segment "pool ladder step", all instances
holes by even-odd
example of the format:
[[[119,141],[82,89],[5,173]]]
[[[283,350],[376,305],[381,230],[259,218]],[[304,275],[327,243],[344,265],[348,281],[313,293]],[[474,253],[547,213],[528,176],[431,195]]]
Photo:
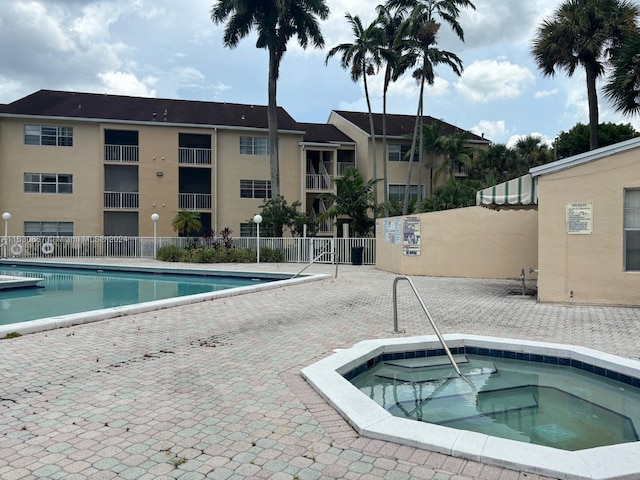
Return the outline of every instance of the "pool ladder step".
[[[436,357],[420,358],[385,361],[383,365],[376,373],[377,378],[396,383],[420,384],[431,383],[441,383],[446,380],[450,379],[457,378],[458,374],[453,370],[448,358]],[[471,364],[465,355],[456,355],[454,357],[457,364],[459,365],[464,376],[468,377],[481,375],[488,376],[497,372],[497,370],[494,363],[474,360]]]

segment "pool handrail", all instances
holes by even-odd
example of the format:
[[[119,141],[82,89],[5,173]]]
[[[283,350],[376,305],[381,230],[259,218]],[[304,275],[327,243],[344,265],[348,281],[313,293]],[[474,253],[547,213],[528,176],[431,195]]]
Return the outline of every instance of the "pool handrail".
[[[335,269],[334,278],[337,278],[338,272],[338,263],[336,260],[336,256],[335,252],[325,250],[319,254],[312,260],[302,269],[291,277],[292,280],[301,274],[315,262],[323,256],[327,254],[331,256],[335,265]]]
[[[394,325],[394,329],[393,333],[403,333],[404,331],[398,331],[397,304],[397,285],[400,280],[406,280],[409,284],[419,302],[448,358],[456,374],[464,380],[475,390],[475,386],[460,370],[447,345],[436,324],[430,314],[427,308],[413,282],[408,276],[398,276],[394,278],[393,287],[393,303]]]

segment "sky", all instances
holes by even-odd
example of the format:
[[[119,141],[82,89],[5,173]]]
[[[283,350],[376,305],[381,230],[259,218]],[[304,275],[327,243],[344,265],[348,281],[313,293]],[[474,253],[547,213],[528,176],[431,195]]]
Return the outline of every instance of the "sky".
[[[245,37],[235,49],[223,47],[223,25],[215,25],[209,16],[214,0],[0,0],[0,103],[9,103],[41,89],[46,89],[152,97],[267,105],[268,51],[255,48],[255,36]],[[571,78],[560,72],[553,77],[541,77],[529,52],[538,24],[561,4],[560,0],[472,0],[477,9],[464,11],[459,19],[465,34],[464,44],[443,24],[439,37],[439,48],[456,53],[463,60],[464,70],[460,78],[444,66],[437,67],[435,84],[426,88],[423,113],[483,136],[495,143],[513,144],[524,135],[539,135],[550,144],[559,133],[571,129],[577,122],[588,123],[585,75],[580,70]],[[304,50],[292,39],[283,60],[278,85],[278,102],[296,121],[326,123],[332,110],[367,111],[362,82],[354,83],[340,66],[339,55],[325,62],[327,51],[337,44],[354,41],[344,13],[358,15],[366,26],[373,20],[379,0],[326,0],[331,12],[329,18],[321,23],[325,48]],[[390,86],[388,112],[415,115],[420,89],[409,73]],[[640,131],[640,117],[623,117],[600,95],[600,122],[630,123]],[[369,79],[373,111],[382,112],[382,73]]]

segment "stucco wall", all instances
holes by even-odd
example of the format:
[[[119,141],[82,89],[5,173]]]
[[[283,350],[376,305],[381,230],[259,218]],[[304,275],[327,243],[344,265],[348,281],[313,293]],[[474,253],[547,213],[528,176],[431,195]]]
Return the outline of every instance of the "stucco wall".
[[[640,153],[637,149],[540,177],[538,181],[539,213],[539,270],[539,297],[542,302],[563,302],[640,305],[640,272],[624,272],[623,214],[624,216],[624,188],[640,188]],[[592,203],[592,234],[567,234],[566,206],[573,203]]]
[[[420,219],[421,241],[421,250],[418,256],[403,255],[403,244],[384,243],[384,219],[378,219],[376,227],[376,268],[404,275],[418,275],[479,278],[518,278],[522,268],[526,269],[528,279],[533,277],[528,273],[530,267],[537,268],[537,257],[538,213],[534,210],[509,210],[495,211],[480,207],[471,207],[459,209],[413,215]]]

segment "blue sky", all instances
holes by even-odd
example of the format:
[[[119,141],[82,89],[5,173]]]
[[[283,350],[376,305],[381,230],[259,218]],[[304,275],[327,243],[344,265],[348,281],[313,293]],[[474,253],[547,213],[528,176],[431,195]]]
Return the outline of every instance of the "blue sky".
[[[8,103],[39,89],[52,89],[254,104],[267,104],[267,52],[255,48],[255,37],[247,37],[238,48],[231,50],[222,46],[222,26],[213,24],[209,18],[213,0],[0,0],[0,49],[3,53],[0,71],[0,103]],[[465,32],[466,43],[462,43],[443,25],[439,47],[454,52],[463,60],[465,69],[461,77],[457,77],[444,67],[438,69],[436,83],[426,91],[424,113],[478,133],[495,142],[512,144],[520,136],[537,134],[550,141],[561,131],[569,129],[578,122],[588,123],[585,80],[582,71],[570,79],[560,72],[554,78],[541,78],[532,60],[530,46],[537,25],[561,3],[557,0],[475,0],[476,10],[464,12],[460,20]],[[327,0],[332,14],[322,25],[326,43],[325,50],[303,50],[295,43],[290,44],[282,65],[278,90],[278,102],[297,120],[303,122],[326,122],[332,109],[367,111],[362,84],[352,82],[347,72],[341,69],[337,57],[325,64],[326,52],[335,45],[353,40],[344,16],[346,12],[360,16],[365,24],[373,20],[378,1],[356,0]],[[408,74],[391,87],[387,108],[393,113],[415,114],[419,87]],[[639,117],[620,117],[600,95],[600,122],[631,123],[640,131]],[[373,110],[382,111],[381,75],[371,79]]]

